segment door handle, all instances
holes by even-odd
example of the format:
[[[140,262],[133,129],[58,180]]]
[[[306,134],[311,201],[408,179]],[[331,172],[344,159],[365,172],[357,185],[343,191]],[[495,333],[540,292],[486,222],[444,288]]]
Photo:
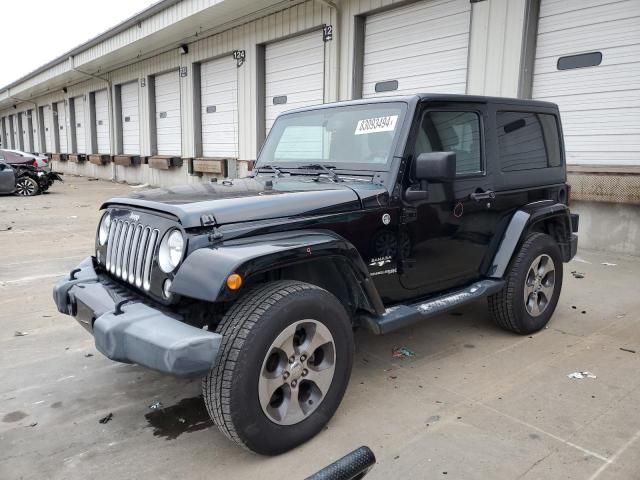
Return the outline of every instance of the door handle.
[[[470,194],[470,198],[475,201],[478,201],[490,199],[494,199],[495,197],[495,193],[494,191],[486,190],[488,191],[475,192]]]

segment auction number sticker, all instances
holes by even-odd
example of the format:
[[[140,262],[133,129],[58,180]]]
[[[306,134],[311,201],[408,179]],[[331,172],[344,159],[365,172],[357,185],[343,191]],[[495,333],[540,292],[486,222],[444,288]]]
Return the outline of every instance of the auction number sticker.
[[[394,115],[392,116],[386,116],[359,120],[354,133],[356,135],[368,134],[372,133],[390,131],[394,131],[397,123],[398,115]]]

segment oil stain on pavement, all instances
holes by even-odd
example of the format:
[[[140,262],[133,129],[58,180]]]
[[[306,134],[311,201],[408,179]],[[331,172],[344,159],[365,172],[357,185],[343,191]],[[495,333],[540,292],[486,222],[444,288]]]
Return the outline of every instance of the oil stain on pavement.
[[[184,433],[189,433],[205,429],[211,427],[213,423],[209,416],[202,396],[183,399],[175,405],[159,409],[145,415],[146,420],[153,429],[153,435],[163,437],[168,440],[172,440]]]

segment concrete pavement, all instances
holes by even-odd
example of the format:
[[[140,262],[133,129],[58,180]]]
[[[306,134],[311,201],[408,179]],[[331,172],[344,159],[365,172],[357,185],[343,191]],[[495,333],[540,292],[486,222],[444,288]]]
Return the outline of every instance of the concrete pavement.
[[[367,479],[540,479],[632,479],[640,476],[640,313],[640,259],[585,251],[565,269],[564,287],[558,308],[548,328],[535,335],[522,337],[499,330],[491,324],[484,301],[417,326],[380,338],[361,330],[356,334],[357,354],[350,386],[336,415],[322,433],[300,448],[275,458],[260,457],[237,448],[210,424],[201,399],[199,382],[176,379],[105,359],[96,351],[91,337],[72,319],[57,313],[50,294],[55,280],[92,252],[99,204],[108,197],[132,192],[129,186],[68,176],[64,185],[55,185],[49,194],[31,198],[0,197],[0,479],[163,479],[184,478],[267,479],[303,478],[360,445],[369,445],[379,461]],[[400,360],[391,355],[395,346],[406,346],[417,354]],[[568,373],[587,370],[598,378],[568,379]],[[112,419],[103,425],[98,421],[111,412]],[[573,278],[572,269],[585,274],[583,279]],[[148,408],[161,401],[163,409]]]

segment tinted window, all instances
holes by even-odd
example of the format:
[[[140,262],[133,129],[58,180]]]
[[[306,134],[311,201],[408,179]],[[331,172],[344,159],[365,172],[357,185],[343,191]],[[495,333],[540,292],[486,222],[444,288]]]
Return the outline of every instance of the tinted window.
[[[420,129],[416,140],[415,155],[436,151],[452,151],[456,153],[456,174],[461,175],[482,172],[481,153],[480,122],[478,114],[472,112],[450,111],[427,111],[423,116]]]
[[[588,53],[560,57],[557,62],[557,66],[558,70],[564,70],[596,66],[600,65],[603,57],[601,52],[592,52]]]
[[[498,145],[502,171],[507,172],[538,169],[543,168],[560,166],[562,163],[559,136],[555,116],[547,114],[539,114],[523,112],[498,112],[496,116]]]

